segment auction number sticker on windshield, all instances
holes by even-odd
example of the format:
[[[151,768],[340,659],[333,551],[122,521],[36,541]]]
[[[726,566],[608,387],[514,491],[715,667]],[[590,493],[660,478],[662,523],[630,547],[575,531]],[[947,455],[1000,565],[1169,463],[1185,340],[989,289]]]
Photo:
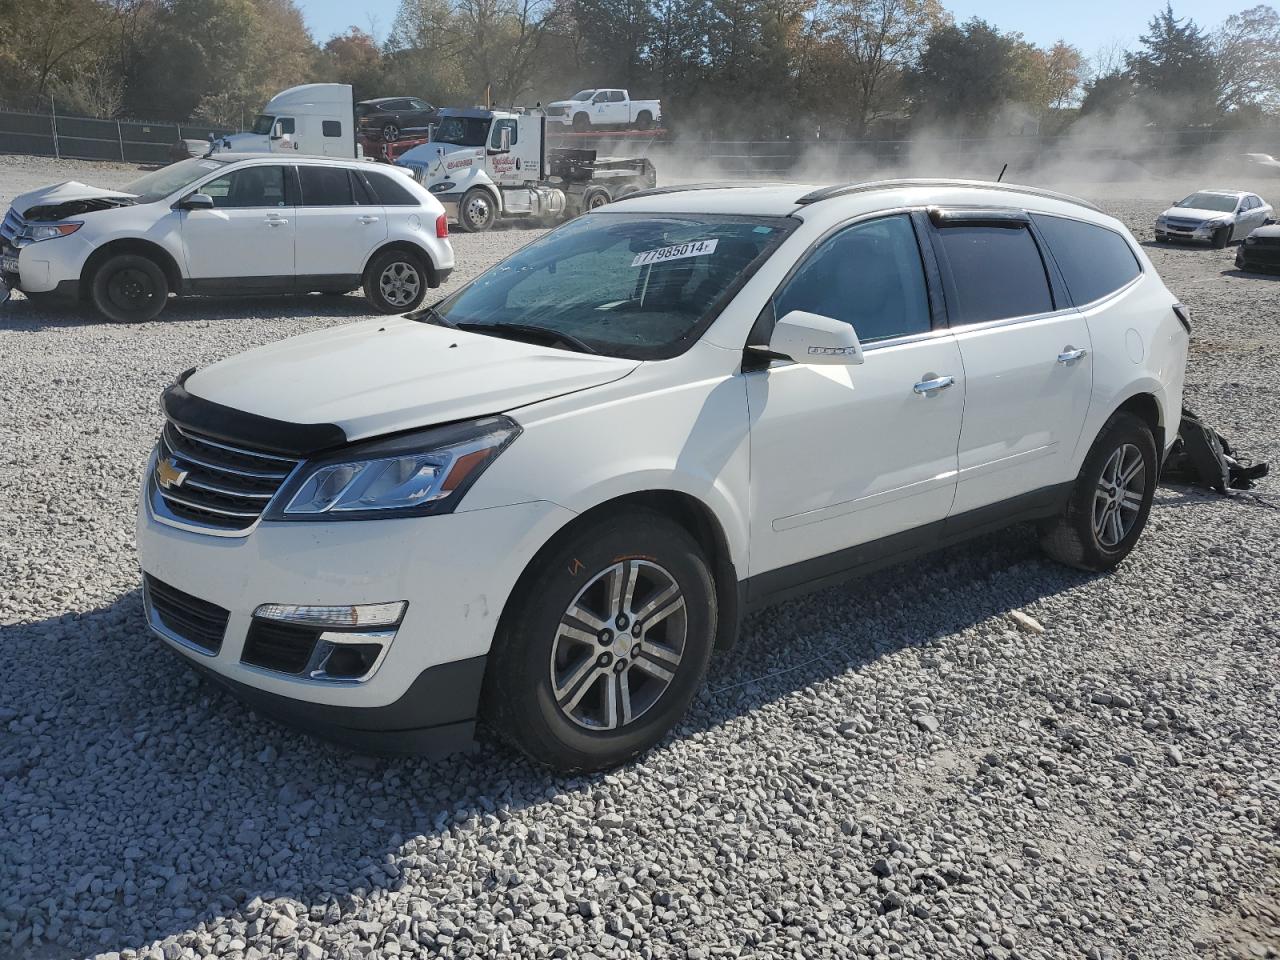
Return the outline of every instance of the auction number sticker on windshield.
[[[718,243],[718,239],[692,241],[648,251],[638,254],[632,262],[632,267],[638,267],[655,263],[707,255],[714,252]]]

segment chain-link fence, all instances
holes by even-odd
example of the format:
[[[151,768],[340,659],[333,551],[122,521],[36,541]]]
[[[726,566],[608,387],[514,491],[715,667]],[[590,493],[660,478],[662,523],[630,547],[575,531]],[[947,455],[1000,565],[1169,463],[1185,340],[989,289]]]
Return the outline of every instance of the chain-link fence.
[[[133,120],[113,120],[62,116],[52,113],[37,113],[0,110],[0,153],[24,154],[94,160],[111,160],[138,163],[164,163],[172,159],[170,151],[181,140],[204,140],[211,134],[218,136],[228,133],[226,129],[194,124],[156,123]]]

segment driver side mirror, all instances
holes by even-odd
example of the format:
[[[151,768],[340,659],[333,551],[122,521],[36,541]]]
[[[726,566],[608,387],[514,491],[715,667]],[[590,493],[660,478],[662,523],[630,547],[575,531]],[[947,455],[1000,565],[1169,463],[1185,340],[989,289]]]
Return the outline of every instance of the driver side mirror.
[[[279,140],[283,138],[282,124],[278,121],[273,124],[270,138],[273,140]]]
[[[180,209],[188,210],[211,209],[215,209],[215,204],[213,198],[206,194],[197,192],[189,195],[181,200],[178,205]]]
[[[501,152],[509,152],[511,144],[511,128],[505,125],[500,131],[500,144],[499,148]]]
[[[767,348],[763,348],[770,355],[787,358],[800,363],[819,365],[856,365],[865,362],[860,342],[851,324],[833,318],[794,309],[776,321]],[[758,347],[751,347],[754,351],[763,349]]]

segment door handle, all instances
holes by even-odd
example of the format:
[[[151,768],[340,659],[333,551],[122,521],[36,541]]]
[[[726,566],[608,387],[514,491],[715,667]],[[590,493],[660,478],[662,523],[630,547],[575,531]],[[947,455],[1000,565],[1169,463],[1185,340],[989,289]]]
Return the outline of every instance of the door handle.
[[[926,380],[916,383],[913,387],[914,392],[919,395],[924,395],[947,388],[953,385],[955,381],[953,376],[941,376],[932,379]]]
[[[380,218],[376,216],[364,215],[358,218],[359,222],[366,224],[372,224],[378,222]]]
[[[286,225],[290,222],[287,218],[272,217],[268,217],[264,222],[272,226]]]
[[[1064,364],[1069,364],[1080,359],[1086,355],[1087,351],[1082,348],[1074,348],[1069,345],[1057,356],[1057,362]]]

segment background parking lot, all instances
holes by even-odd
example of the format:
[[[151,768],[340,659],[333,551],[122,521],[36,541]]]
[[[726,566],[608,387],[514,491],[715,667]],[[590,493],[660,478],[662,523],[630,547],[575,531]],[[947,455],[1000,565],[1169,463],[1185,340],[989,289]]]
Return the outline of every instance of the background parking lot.
[[[748,620],[737,649],[713,661],[706,689],[665,744],[625,769],[596,777],[553,778],[497,744],[438,762],[357,757],[278,727],[197,678],[145,630],[132,526],[142,469],[161,425],[158,394],[180,372],[262,343],[367,316],[362,296],[177,301],[153,324],[111,326],[86,306],[45,306],[17,296],[0,308],[0,940],[0,957],[191,956],[718,957],[1263,957],[1280,955],[1280,478],[1232,500],[1177,486],[1160,488],[1144,540],[1117,573],[1097,578],[1045,560],[1025,526],[769,610]],[[1280,280],[1235,272],[1233,250],[1147,246],[1158,271],[1193,314],[1186,402],[1248,454],[1280,465]],[[137,175],[134,167],[0,157],[0,210],[19,192],[67,178],[116,187]],[[1148,239],[1153,216],[1198,183],[1073,186]],[[458,265],[447,293],[537,234],[514,229],[453,237]],[[1278,200],[1268,182],[1230,184]],[[1013,610],[1036,618],[1043,634],[1012,620]]]

